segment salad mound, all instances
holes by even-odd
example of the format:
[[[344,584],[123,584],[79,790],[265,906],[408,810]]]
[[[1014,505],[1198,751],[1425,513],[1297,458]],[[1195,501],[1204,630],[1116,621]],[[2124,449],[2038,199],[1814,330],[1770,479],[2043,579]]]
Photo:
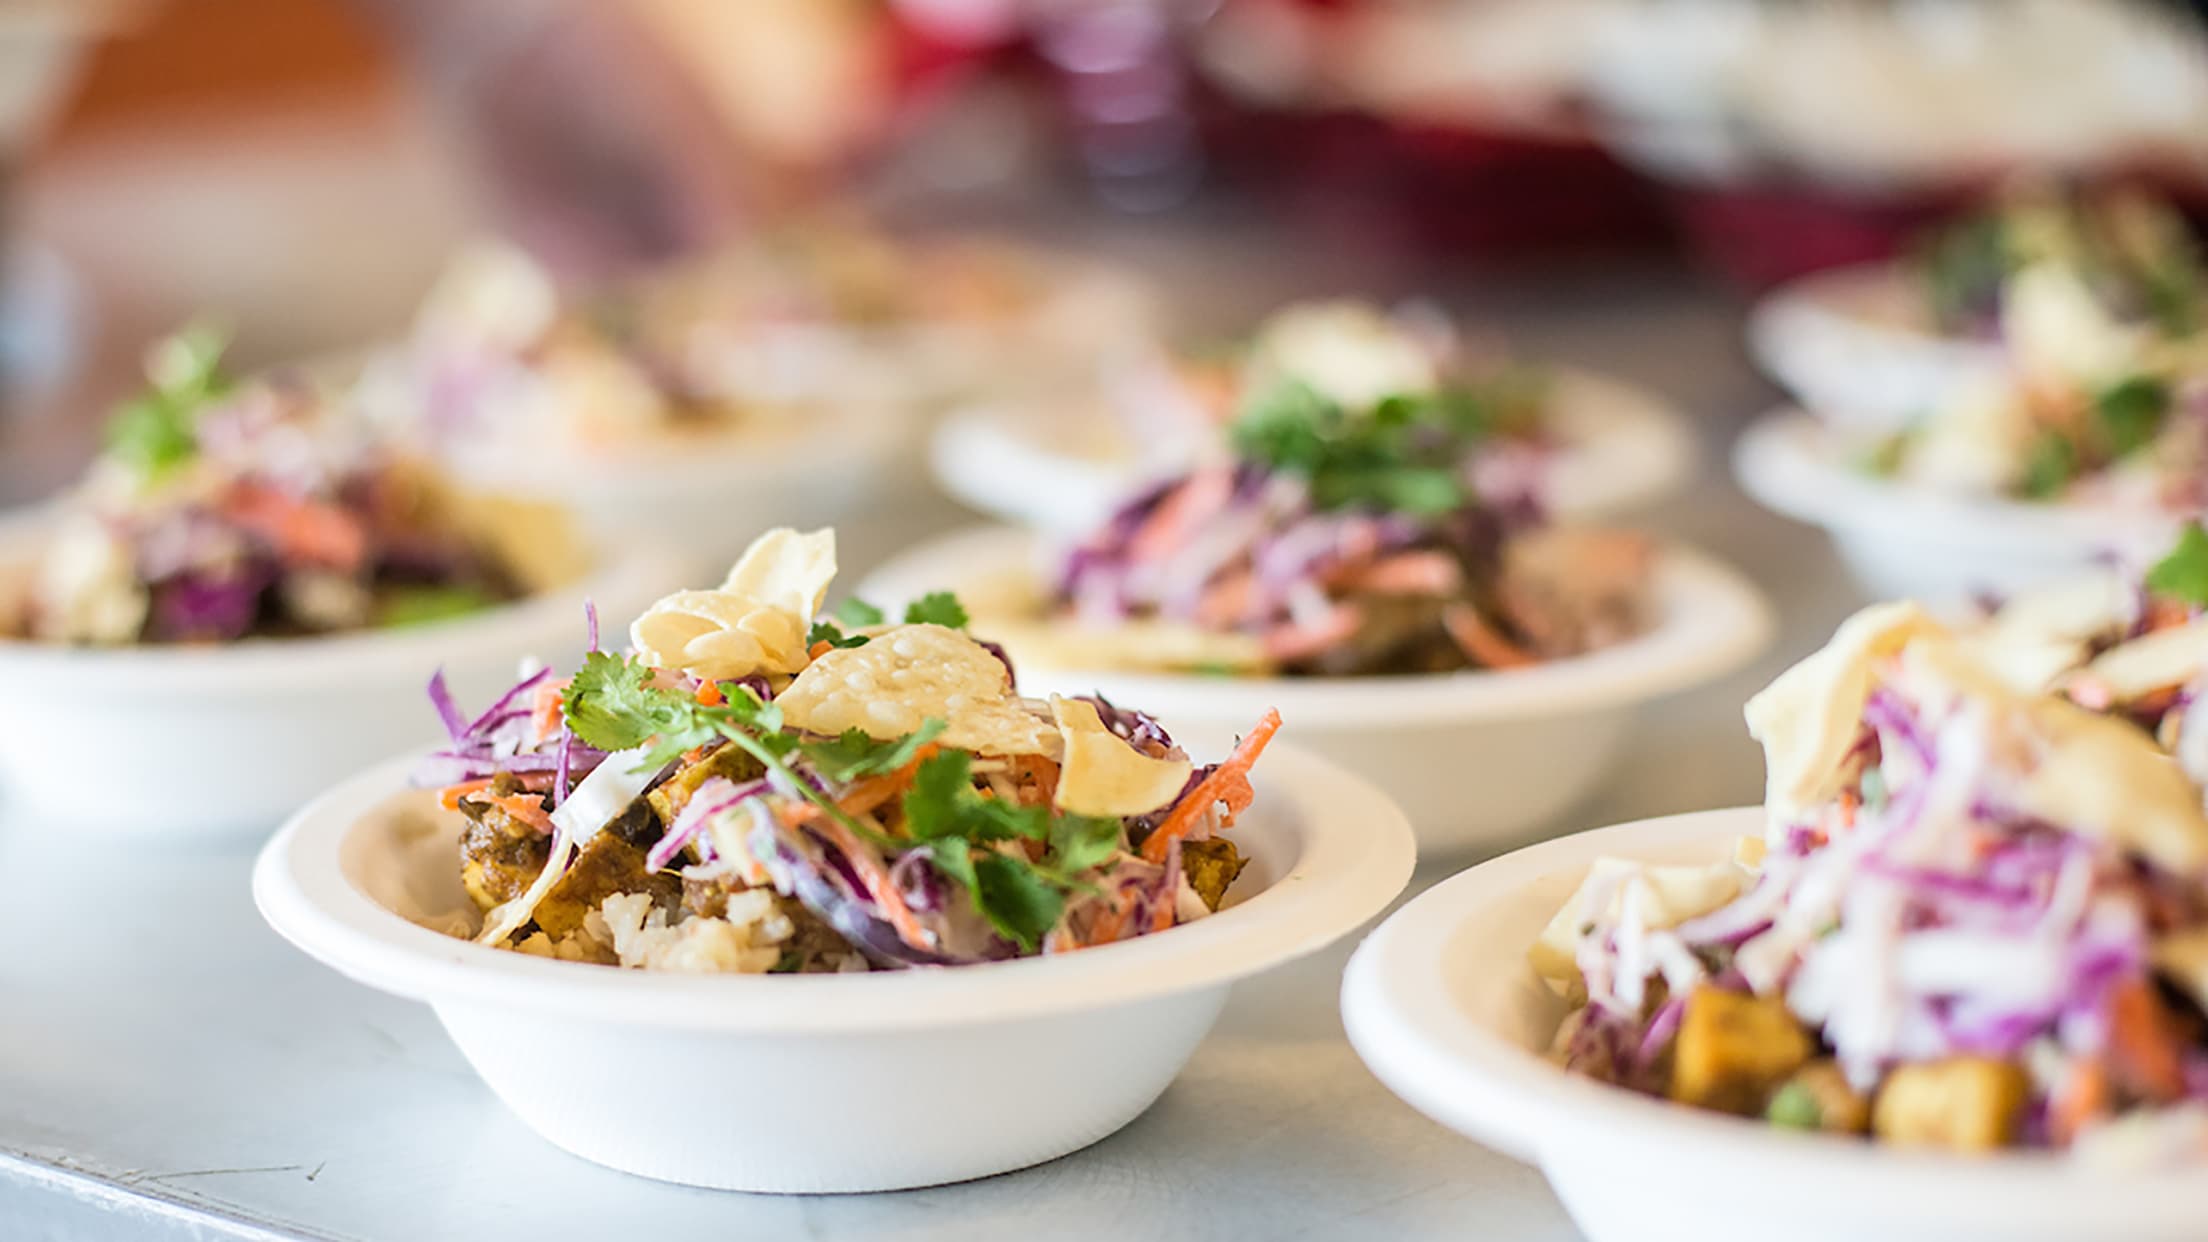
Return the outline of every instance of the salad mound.
[[[1908,603],[1869,607],[1747,704],[1748,726],[1766,752],[1768,830],[1713,866],[1662,866],[1601,859],[1540,937],[1531,960],[1576,1006],[1556,1037],[1555,1055],[1572,1071],[1697,1107],[1765,1119],[1769,1124],[1970,1152],[2016,1147],[2073,1148],[2123,1160],[2197,1159],[2208,1152],[2208,724],[2193,708],[2208,683],[2208,536],[2196,527],[2140,582],[2105,578],[2019,597],[1989,616],[1949,625]]]
[[[200,326],[162,342],[148,356],[149,389],[112,417],[105,450],[72,496],[32,572],[17,629],[30,638],[77,644],[210,643],[410,625],[458,617],[519,596],[573,569],[557,513],[508,507],[460,492],[425,462],[389,450],[348,420],[304,378],[277,374],[234,381],[222,371],[220,335]]]
[[[512,245],[484,242],[459,255],[419,309],[410,338],[370,361],[354,397],[373,419],[438,444],[496,451],[509,447],[607,449],[749,429],[784,429],[824,407],[890,395],[942,360],[924,356],[929,333],[972,332],[988,338],[1017,336],[1025,318],[1046,315],[1049,296],[1075,297],[1031,254],[978,244],[909,246],[860,228],[816,223],[774,231],[726,251],[604,286],[564,291],[536,260]],[[1078,316],[1083,306],[1057,308]]]
[[[1056,666],[1107,665],[1224,672],[1351,675],[1509,668],[1580,653],[1627,638],[1642,629],[1653,547],[1645,538],[1621,532],[1548,528],[1540,521],[1543,385],[1518,372],[1472,377],[1412,325],[1352,303],[1289,308],[1266,325],[1249,353],[1223,458],[1198,465],[1137,496],[1065,555],[1046,602],[1051,625],[1018,629],[1014,648]]]
[[[1161,931],[1217,911],[1245,863],[1225,831],[1255,798],[1247,774],[1280,725],[1270,712],[1220,764],[1197,766],[1152,717],[1096,699],[1022,699],[1000,650],[967,634],[963,606],[940,593],[913,603],[898,624],[853,601],[831,618],[816,616],[836,569],[834,533],[774,530],[757,539],[718,589],[675,592],[635,620],[627,655],[594,649],[570,677],[535,670],[471,722],[435,679],[430,692],[452,739],[418,773],[465,822],[459,847],[462,882],[482,918],[447,929],[500,948],[582,962],[685,972],[792,973],[957,965],[1080,949]]]
[[[2208,279],[2197,243],[2183,217],[2163,201],[2133,188],[2085,193],[2036,184],[2019,188],[1984,210],[1929,232],[1912,258],[1936,327],[1950,334],[1998,339],[2003,333],[2002,309],[2010,282],[2024,271],[2043,264],[2057,264],[2079,275],[2097,305],[2119,322],[2142,325],[2174,340],[2199,332]]]
[[[2000,373],[1961,384],[1904,428],[1843,448],[1871,473],[1958,494],[2108,504],[2194,513],[2208,504],[2208,341],[2201,336],[2201,261],[2183,223],[2141,201],[2118,199],[2089,207],[2029,200],[1981,228],[1987,241],[1951,240],[1934,253],[1989,251],[1972,262],[1986,269],[1966,299],[2001,339],[2006,361]],[[1969,266],[1952,257],[1935,265],[1934,271]],[[1952,274],[1933,283],[1936,290],[1963,278]]]

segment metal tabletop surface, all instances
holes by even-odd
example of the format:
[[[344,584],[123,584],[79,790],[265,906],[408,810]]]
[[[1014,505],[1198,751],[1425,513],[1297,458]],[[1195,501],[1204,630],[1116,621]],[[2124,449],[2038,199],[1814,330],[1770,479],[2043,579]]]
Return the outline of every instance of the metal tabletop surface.
[[[1537,1171],[1454,1136],[1399,1102],[1368,1074],[1344,1040],[1337,1010],[1339,973],[1355,941],[1237,986],[1217,1027],[1160,1102],[1123,1131],[1086,1150],[1027,1171],[944,1188],[865,1196],[785,1197],[688,1190],[604,1170],[551,1148],[505,1111],[444,1036],[428,1009],[351,983],[292,950],[259,922],[247,888],[257,836],[210,843],[88,836],[0,811],[0,1240],[347,1239],[668,1237],[960,1239],[1108,1237],[1406,1239],[1472,1236],[1540,1242],[1577,1236]],[[1739,703],[1790,657],[1814,647],[1853,601],[1820,537],[1755,511],[1728,483],[1722,446],[1772,396],[1740,359],[1736,308],[1681,272],[1588,273],[1559,280],[1465,283],[1445,300],[1509,331],[1526,355],[1597,367],[1665,393],[1695,416],[1706,447],[1700,482],[1646,524],[1706,546],[1749,571],[1772,595],[1782,617],[1779,645],[1741,676],[1649,708],[1613,786],[1555,830],[1756,799],[1761,766],[1739,723]],[[905,540],[971,520],[911,482],[895,488],[843,528],[851,580]],[[1204,289],[1206,263],[1248,271],[1252,256],[1227,249],[1188,257],[1188,288]],[[1475,860],[1456,857],[1422,865],[1413,893]],[[1125,248],[1135,262],[1161,262],[1139,239]],[[1289,291],[1247,288],[1246,306]]]

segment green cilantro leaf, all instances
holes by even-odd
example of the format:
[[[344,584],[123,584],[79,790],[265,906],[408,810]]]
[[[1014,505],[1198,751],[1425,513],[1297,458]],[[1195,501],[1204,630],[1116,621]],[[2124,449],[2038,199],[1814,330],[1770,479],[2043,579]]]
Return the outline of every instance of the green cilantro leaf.
[[[975,907],[1002,933],[1032,952],[1065,913],[1066,895],[1032,867],[1002,853],[986,852],[973,861]]]
[[[970,894],[978,893],[979,887],[972,859],[972,843],[965,838],[956,835],[938,837],[927,841],[924,848],[931,863],[948,878],[963,887]],[[978,909],[980,904],[978,898],[974,901]]]
[[[2148,572],[2145,581],[2151,591],[2197,606],[2208,606],[2208,534],[2199,522],[2189,522],[2181,533],[2174,548]]]
[[[2021,487],[2025,496],[2034,499],[2053,499],[2066,490],[2081,471],[2076,448],[2069,439],[2056,432],[2049,431],[2042,434],[2029,448]]]
[[[906,829],[915,840],[927,841],[961,834],[968,803],[981,801],[972,788],[971,756],[965,751],[945,750],[922,763],[916,772],[913,784],[903,797]]]
[[[1465,506],[1470,492],[1452,471],[1424,468],[1382,469],[1337,470],[1313,478],[1313,500],[1320,508],[1339,508],[1363,503],[1418,516],[1439,516]]]
[[[589,653],[562,694],[563,713],[575,736],[589,745],[608,752],[632,749],[657,736],[693,733],[695,723],[685,705],[697,706],[690,696],[648,685],[654,671],[640,661],[601,651]]]
[[[1064,914],[1065,895],[1033,867],[1009,855],[984,850],[977,860],[972,842],[963,837],[951,836],[933,840],[926,846],[931,863],[949,879],[966,889],[975,910],[999,933],[1031,953]]]
[[[919,750],[940,735],[946,726],[943,720],[930,718],[918,731],[893,741],[879,741],[856,729],[847,730],[834,740],[801,743],[800,750],[814,770],[827,780],[842,783],[893,772],[912,762]]]
[[[810,647],[824,641],[836,648],[850,648],[864,645],[870,640],[864,635],[847,635],[833,621],[815,621],[807,633],[807,646]]]
[[[158,474],[191,459],[197,453],[196,422],[201,409],[231,388],[219,365],[227,342],[227,333],[208,324],[194,324],[156,345],[147,358],[148,389],[116,410],[104,432],[108,454],[148,476]]]
[[[906,624],[935,624],[954,629],[964,629],[969,623],[969,615],[955,594],[948,592],[936,592],[925,595],[908,605],[902,618]]]
[[[2159,435],[2170,404],[2170,394],[2166,385],[2154,376],[2130,376],[2106,388],[2095,398],[2094,408],[2114,457],[2122,458],[2148,446]]]
[[[1113,819],[1066,814],[1057,816],[1050,825],[1048,861],[1063,876],[1077,875],[1100,864],[1121,848],[1123,841],[1122,823]]]
[[[881,609],[854,597],[842,600],[832,612],[834,619],[842,625],[857,628],[879,625],[886,619]]]
[[[784,731],[785,719],[781,708],[777,703],[762,699],[747,687],[734,683],[721,683],[725,704],[716,708],[705,708],[677,692],[667,692],[692,703],[694,714],[710,726],[734,723],[756,735],[750,740],[776,758],[783,758],[797,750],[802,743],[798,737]],[[724,727],[714,730],[729,736],[729,730]]]
[[[1432,392],[1392,395],[1363,411],[1350,411],[1298,379],[1282,380],[1251,394],[1229,432],[1237,456],[1308,479],[1314,504],[1323,509],[1366,507],[1430,517],[1460,509],[1474,499],[1462,468],[1476,445],[1497,435],[1521,432],[1538,423],[1546,388],[1536,377],[1508,372],[1473,385],[1461,383]]]
[[[1109,857],[1124,844],[1120,820],[1056,814],[1048,806],[1021,806],[1009,800],[982,796],[973,786],[970,754],[946,750],[922,762],[903,801],[905,828],[914,839],[924,843],[941,871],[967,889],[975,908],[1002,934],[1031,950],[1063,915],[1068,892],[1089,886],[1082,875]],[[990,852],[987,843],[1010,839],[1048,843],[1039,864],[1014,851]],[[978,846],[983,852],[977,860],[971,854]]]

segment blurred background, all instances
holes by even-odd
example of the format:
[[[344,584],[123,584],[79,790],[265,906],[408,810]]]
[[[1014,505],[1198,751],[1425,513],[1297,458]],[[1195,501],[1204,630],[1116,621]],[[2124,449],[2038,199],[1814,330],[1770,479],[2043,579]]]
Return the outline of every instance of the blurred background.
[[[456,244],[484,233],[517,238],[566,279],[588,280],[737,238],[763,222],[854,201],[894,224],[989,226],[1108,256],[1164,281],[1178,322],[1226,332],[1276,299],[1303,292],[1496,291],[1497,305],[1572,322],[1582,354],[1637,331],[1617,303],[1706,310],[1712,349],[1731,350],[1722,310],[1789,273],[1888,254],[1909,231],[2022,168],[2145,181],[2196,205],[2208,165],[2208,49],[2191,6],[2092,0],[750,0],[6,0],[0,3],[0,226],[8,240],[0,296],[0,501],[25,499],[67,479],[90,453],[103,404],[131,385],[144,343],[201,308],[233,323],[242,365],[320,353],[398,331]]]

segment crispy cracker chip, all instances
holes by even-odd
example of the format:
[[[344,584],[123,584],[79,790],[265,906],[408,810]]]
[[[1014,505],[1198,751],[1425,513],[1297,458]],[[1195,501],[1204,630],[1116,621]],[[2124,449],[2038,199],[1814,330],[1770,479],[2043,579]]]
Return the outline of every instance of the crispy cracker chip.
[[[630,628],[631,642],[641,656],[655,667],[680,670],[706,680],[736,679],[756,673],[789,674],[806,667],[808,626],[837,570],[834,531],[828,528],[803,535],[784,527],[760,535],[738,560],[719,589],[678,591],[660,600],[638,617]]]
[[[1172,802],[1182,791],[1193,768],[1187,759],[1161,759],[1142,754],[1106,727],[1094,705],[1086,701],[1052,697],[1051,710],[1063,744],[1062,768],[1053,801],[1062,809],[1077,814],[1113,818],[1147,814]]]
[[[1059,734],[1042,714],[1014,694],[1010,676],[1002,662],[966,635],[937,624],[891,626],[861,646],[827,651],[802,672],[775,700],[789,723],[812,732],[834,735],[852,728],[882,740],[907,736],[931,718],[945,721],[944,745],[985,754],[1059,754]]]

